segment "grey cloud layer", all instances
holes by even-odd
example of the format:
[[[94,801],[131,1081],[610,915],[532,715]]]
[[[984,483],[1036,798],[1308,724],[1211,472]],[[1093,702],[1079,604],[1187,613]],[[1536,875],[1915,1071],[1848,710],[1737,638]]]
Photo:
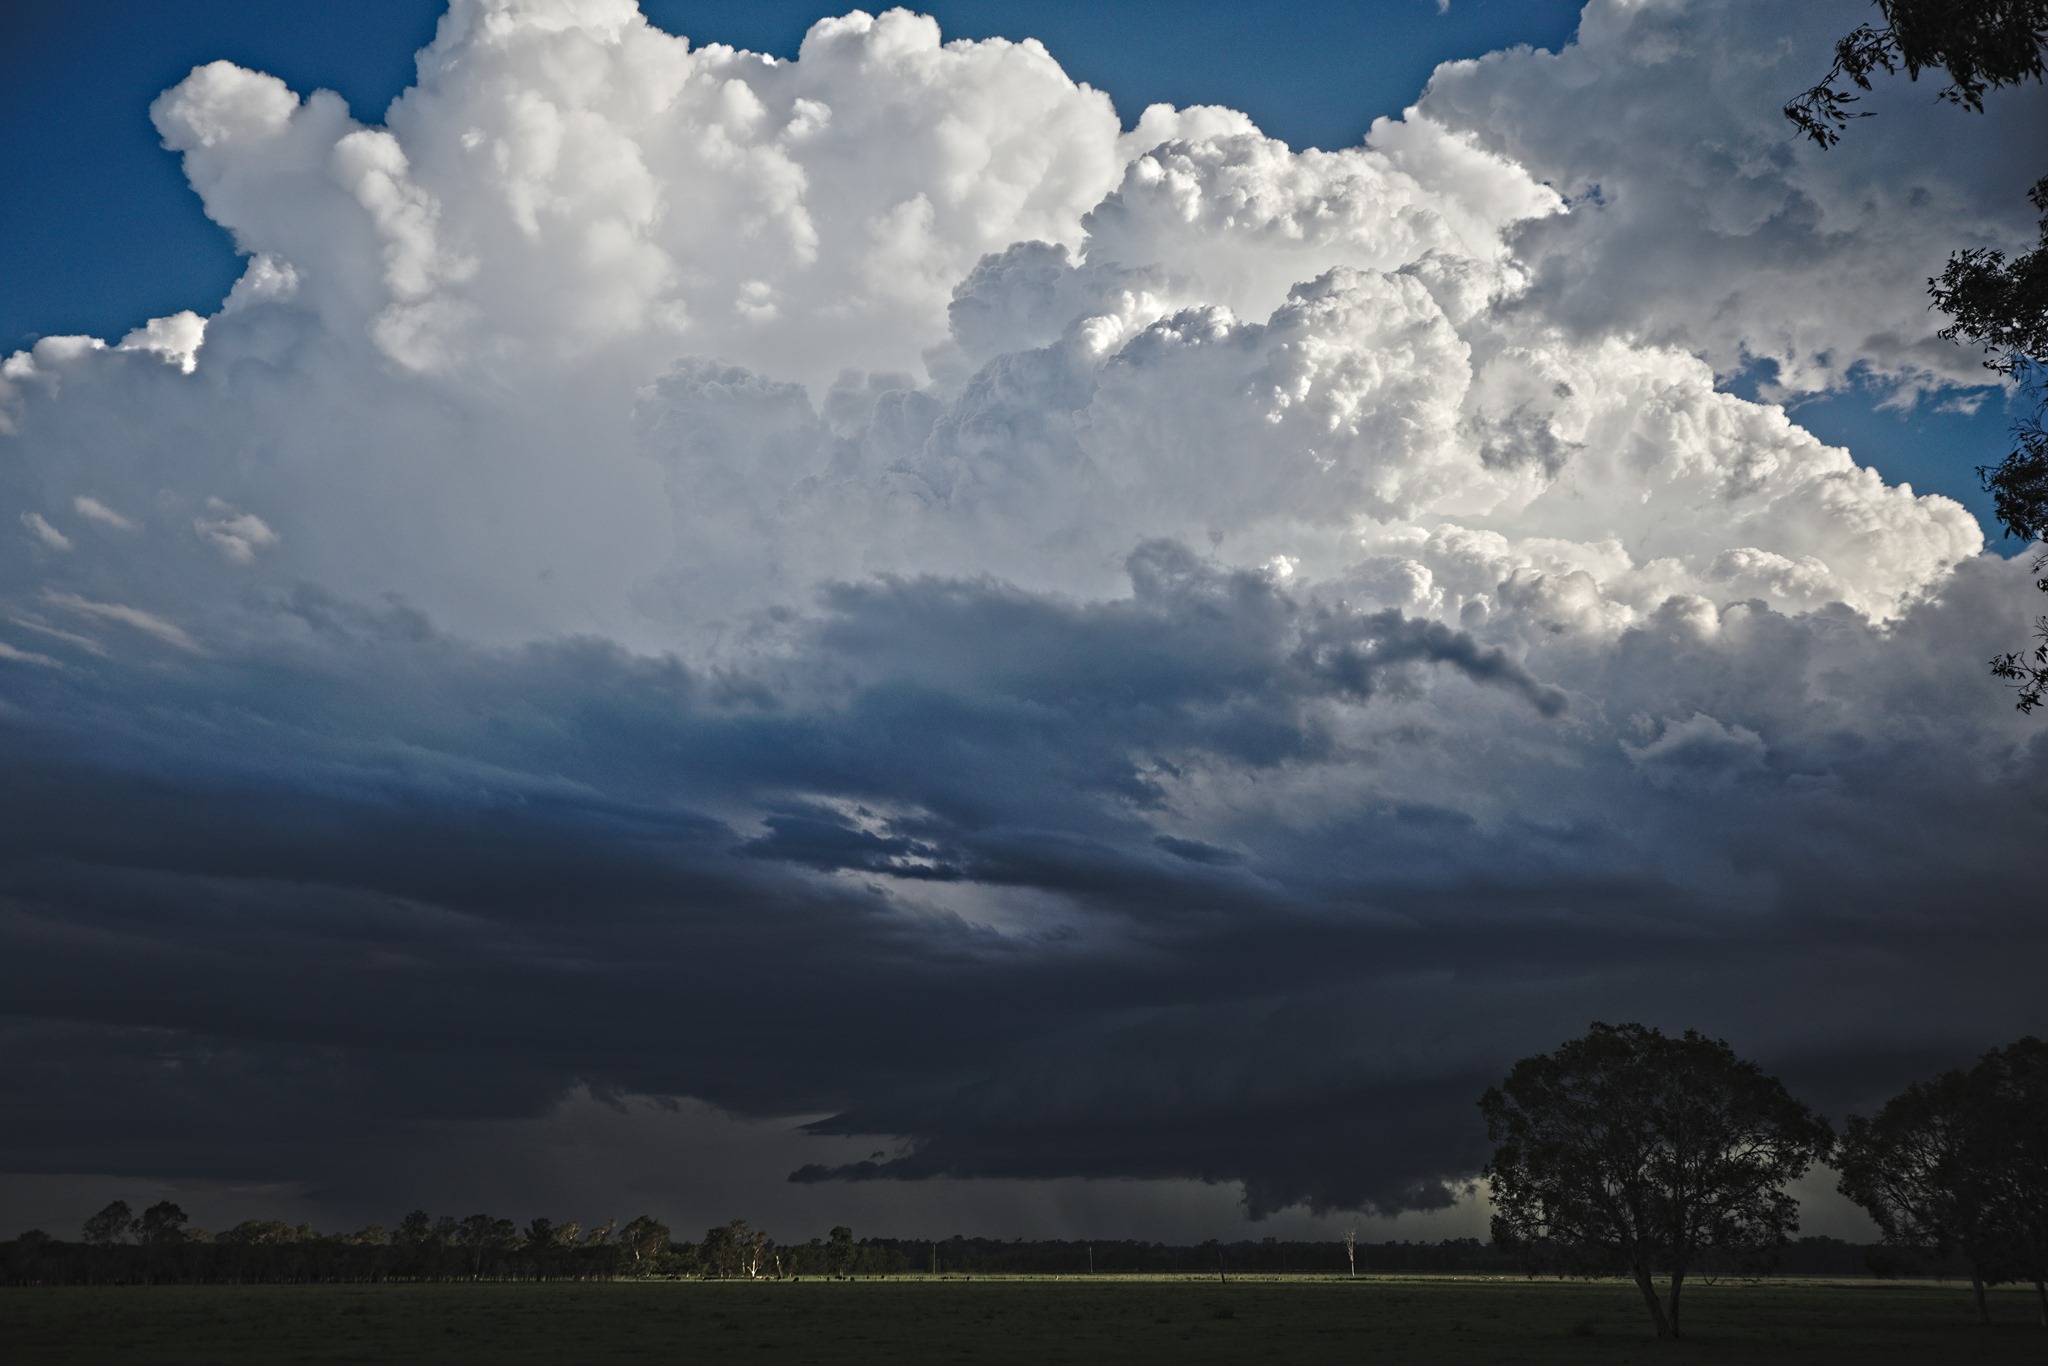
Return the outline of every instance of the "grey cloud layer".
[[[1911,1065],[2043,1024],[2022,987],[2048,946],[2023,906],[2047,749],[1979,670],[2035,607],[2023,565],[1988,557],[1962,508],[1900,489],[1712,379],[1730,344],[1725,309],[1665,336],[1573,313],[1633,252],[1546,162],[1545,62],[1588,65],[1599,97],[1639,102],[1648,33],[1717,72],[1720,27],[1760,23],[1756,6],[1593,7],[1579,49],[1445,69],[1418,111],[1350,152],[1293,154],[1229,111],[1148,109],[1131,132],[1033,45],[955,44],[907,13],[821,22],[794,64],[682,44],[614,0],[459,0],[384,128],[221,63],[162,97],[156,121],[252,264],[218,313],[161,320],[117,343],[50,338],[0,367],[0,623],[0,997],[9,1002],[0,1167],[361,1181],[360,1153],[453,1120],[537,1115],[564,1095],[696,1097],[747,1115],[826,1115],[816,1133],[882,1135],[883,1158],[803,1166],[800,1180],[1102,1175],[1242,1181],[1248,1208],[1435,1208],[1475,1169],[1471,1095],[1502,1062],[1606,1015],[1712,1028],[1797,1070],[1827,1103],[1858,1101]],[[1833,348],[1901,374],[1916,354],[1857,341],[1870,309],[1816,300],[1792,343],[1767,309],[1740,347]],[[1826,244],[1828,270],[1893,250],[1889,229]],[[1752,257],[1735,247],[1693,300],[1735,288]],[[1480,96],[1523,111],[1509,146]],[[1776,173],[1810,190],[1825,173],[1797,155]]]
[[[1441,67],[1418,107],[1427,116],[1469,133],[1575,201],[1575,213],[1529,225],[1516,246],[1535,274],[1530,302],[1573,330],[1619,333],[1697,351],[1726,374],[1760,360],[1775,363],[1774,387],[1790,395],[1841,386],[1857,372],[1912,390],[1985,383],[1975,355],[1934,338],[1918,284],[1939,274],[1951,251],[1973,246],[2012,251],[2033,229],[2024,198],[2048,108],[2048,91],[2021,86],[1976,117],[1933,100],[1940,78],[1879,81],[1859,109],[1875,117],[1825,156],[1794,135],[1778,108],[1825,73],[1831,42],[1868,17],[1853,5],[1639,4],[1597,0],[1586,7],[1575,43],[1559,54],[1519,50]]]

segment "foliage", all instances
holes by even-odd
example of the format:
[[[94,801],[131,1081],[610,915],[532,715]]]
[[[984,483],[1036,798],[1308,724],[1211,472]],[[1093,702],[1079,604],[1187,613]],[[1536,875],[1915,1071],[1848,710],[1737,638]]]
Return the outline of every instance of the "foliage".
[[[1738,1058],[1726,1044],[1691,1031],[1676,1039],[1639,1024],[1594,1024],[1588,1034],[1549,1054],[1523,1059],[1480,1100],[1495,1154],[1483,1173],[1493,1192],[1495,1242],[1581,1273],[1621,1271],[1635,1280],[1659,1337],[1680,1336],[1679,1299],[1685,1278],[1711,1250],[1753,1257],[1782,1245],[1797,1226],[1796,1203],[1782,1188],[1830,1150],[1830,1129],[1753,1064]],[[1660,1300],[1653,1279],[1659,1272],[1669,1276],[1668,1302]]]
[[[618,1241],[633,1269],[651,1268],[657,1256],[667,1251],[670,1241],[669,1227],[646,1215],[640,1215],[619,1230]]]
[[[413,1211],[390,1234],[375,1224],[354,1233],[324,1233],[274,1220],[250,1220],[218,1235],[188,1228],[183,1241],[156,1249],[122,1242],[103,1246],[61,1242],[33,1232],[5,1249],[0,1284],[107,1284],[178,1281],[203,1283],[532,1281],[716,1276],[717,1243],[733,1235],[730,1223],[706,1235],[712,1246],[671,1242],[668,1227],[644,1214],[621,1226],[602,1225],[569,1242],[563,1225],[553,1225],[550,1246],[537,1248],[528,1237],[504,1236],[512,1221],[477,1215],[475,1224]],[[875,1279],[901,1276],[935,1267],[944,1276],[1037,1275],[1076,1276],[1087,1273],[1090,1247],[1100,1276],[1215,1274],[1220,1258],[1232,1275],[1335,1274],[1347,1266],[1343,1243],[1271,1239],[1185,1245],[1129,1240],[1031,1240],[953,1237],[941,1241],[862,1237],[839,1225],[826,1238],[785,1245],[758,1234],[764,1255],[759,1277]],[[1474,1238],[1356,1244],[1359,1273],[1494,1274],[1515,1270],[1520,1262]],[[1790,1254],[1797,1269],[1816,1274],[1860,1271],[1867,1249],[1804,1239]],[[463,1226],[494,1230],[479,1260],[462,1237]],[[746,1280],[745,1261],[733,1261],[724,1274]]]
[[[750,1279],[759,1277],[772,1248],[772,1241],[765,1234],[750,1228],[745,1221],[737,1220],[708,1230],[701,1246],[700,1257],[705,1275],[723,1279],[743,1277]]]
[[[2033,184],[2027,196],[2040,213],[2041,245],[2008,263],[2004,253],[1989,249],[1971,249],[1953,255],[1940,278],[1929,281],[1933,305],[1954,320],[1938,333],[1943,339],[1977,344],[1991,357],[1985,364],[1996,372],[2025,380],[2030,369],[2048,361],[2048,176]],[[2015,534],[2030,537],[2041,534],[2042,526],[2038,521],[2027,528],[2008,522]],[[2031,509],[2041,516],[2040,504]]]
[[[851,1227],[841,1225],[831,1228],[827,1241],[828,1259],[827,1268],[830,1274],[837,1276],[850,1275],[856,1265],[857,1255]]]
[[[1860,98],[1851,89],[1870,91],[1873,73],[1895,74],[1902,68],[1916,81],[1923,70],[1943,70],[1951,79],[1938,98],[1979,113],[1985,91],[2043,77],[2042,42],[2048,30],[2048,0],[1875,0],[1885,25],[1862,25],[1837,42],[1834,63],[1822,81],[1787,104],[1784,113],[1803,132],[1825,148],[1837,142],[1849,119],[1868,115],[1852,108]]]
[[[2048,433],[2042,419],[2048,403],[2048,295],[2048,177],[2041,178],[2030,190],[2030,198],[2040,213],[2040,246],[2010,262],[1997,250],[1973,249],[1954,254],[1941,277],[1929,283],[1935,306],[1955,320],[1940,332],[1941,337],[1979,344],[1989,356],[1985,365],[2013,379],[2034,401],[2036,411],[2013,427],[2014,447],[1999,464],[1978,469],[1985,488],[1993,495],[1996,515],[2009,534],[2025,541],[2048,540]],[[2035,650],[2008,652],[1990,660],[1991,673],[2014,686],[2019,710],[2030,713],[2048,694],[2048,615],[2037,620]],[[2035,571],[2048,570],[2048,553],[2036,560]],[[2048,576],[2041,577],[2036,586],[2048,593]]]
[[[85,1242],[97,1246],[108,1246],[124,1241],[133,1229],[132,1211],[125,1201],[115,1200],[85,1221],[82,1231]]]
[[[165,1200],[148,1207],[136,1222],[135,1230],[138,1241],[145,1245],[159,1245],[183,1242],[186,1236],[185,1227],[189,1220],[183,1209],[171,1201]]]
[[[1954,1070],[1904,1089],[1870,1118],[1850,1117],[1837,1160],[1841,1192],[1867,1210],[1888,1241],[1907,1247],[1959,1252],[1968,1266],[1981,1321],[1990,1322],[1984,1287],[2015,1278],[2033,1281],[2043,1326],[2048,1326],[2048,1045],[2030,1036],[1985,1055],[1972,1070]]]
[[[2048,46],[2048,0],[1876,0],[1885,26],[1862,25],[1837,43],[1834,63],[1824,80],[1786,105],[1785,116],[1823,148],[1837,143],[1850,118],[1868,114],[1851,108],[1859,98],[1849,87],[1868,91],[1875,72],[1894,74],[1902,68],[1916,81],[1922,70],[1944,70],[1951,81],[1939,98],[1979,113],[1986,91],[2044,78],[2044,46]],[[2013,428],[2015,447],[1999,464],[1979,467],[1980,477],[2008,534],[2027,542],[2048,538],[2048,436],[2041,421],[2048,402],[2048,183],[2047,176],[2034,183],[2028,197],[2041,213],[2039,246],[2011,261],[1997,249],[1969,249],[1953,254],[1941,276],[1927,282],[1933,305],[1953,320],[1938,336],[1980,346],[1987,354],[1986,366],[2014,381],[2035,410]],[[2029,713],[2048,696],[2048,615],[2035,624],[2039,647],[1992,657],[1989,671],[2015,688],[2018,710]],[[2034,567],[2048,569],[2048,553]],[[2036,582],[2047,593],[2048,576]]]
[[[1888,1241],[1907,1247],[1958,1251],[1965,1259],[1981,1300],[1983,1285],[1996,1282],[1996,1247],[1978,1100],[1965,1073],[1953,1072],[1928,1082],[1917,1083],[1889,1101],[1873,1118],[1849,1117],[1836,1160],[1840,1192],[1865,1209]]]
[[[1990,1125],[1989,1146],[1993,1163],[1992,1189],[2017,1269],[2034,1283],[2044,1326],[2048,1326],[2048,1044],[2031,1035],[1985,1055],[1970,1073],[1984,1097]]]

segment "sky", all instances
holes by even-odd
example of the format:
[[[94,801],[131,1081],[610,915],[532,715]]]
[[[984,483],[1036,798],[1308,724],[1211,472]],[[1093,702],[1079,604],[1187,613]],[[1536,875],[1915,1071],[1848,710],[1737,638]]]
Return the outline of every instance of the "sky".
[[[2048,937],[2028,902],[2048,747],[1982,662],[2022,643],[2042,601],[1974,486],[2011,416],[1974,355],[1936,339],[1923,285],[1955,248],[2023,243],[2042,91],[2006,92],[1974,117],[1900,80],[1831,152],[1798,142],[1778,113],[1868,6],[1721,0],[1274,5],[938,6],[931,15],[603,0],[143,7],[101,1],[14,14],[1,52],[0,249],[0,1137],[0,1234],[170,1195],[211,1228],[254,1216],[390,1225],[406,1210],[753,1223],[772,1232],[1165,1238],[1482,1234],[1480,1092],[1512,1063],[1605,1018],[1723,1036],[1835,1119],[2047,1022],[2037,989]],[[1859,1231],[1821,1173],[1803,1185],[1811,1229]]]

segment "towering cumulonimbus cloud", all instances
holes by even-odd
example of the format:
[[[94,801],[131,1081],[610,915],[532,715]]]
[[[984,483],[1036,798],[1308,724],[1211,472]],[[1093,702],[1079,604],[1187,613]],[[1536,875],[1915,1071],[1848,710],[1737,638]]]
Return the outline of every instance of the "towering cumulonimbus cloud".
[[[686,42],[619,0],[456,0],[383,124],[219,61],[163,93],[152,117],[249,267],[218,308],[155,320],[118,342],[48,337],[1,367],[0,722],[6,733],[0,979],[13,1012],[0,1089],[38,1117],[0,1145],[0,1166],[321,1173],[330,1133],[396,1142],[425,1120],[533,1115],[571,1090],[678,1097],[905,1140],[895,1158],[806,1166],[801,1179],[1104,1175],[1241,1181],[1249,1209],[1442,1206],[1475,1168],[1474,1079],[1601,1014],[1710,1028],[1822,1077],[2036,1023],[1993,978],[2041,964],[2041,932],[2004,901],[2039,842],[2043,744],[1980,669],[2025,630],[2031,588],[1957,503],[1890,484],[1785,415],[1716,388],[1716,370],[1770,356],[1789,386],[1874,368],[1911,388],[1968,378],[1930,345],[1894,335],[1913,291],[1850,296],[1838,279],[1959,236],[1996,181],[1857,212],[1834,164],[1792,147],[1731,172],[1714,158],[1755,131],[1718,93],[1768,6],[1593,1],[1574,47],[1446,67],[1418,106],[1352,150],[1295,152],[1227,109],[1146,109],[1131,128],[1036,43],[953,42],[907,11],[820,20],[793,62]],[[1715,242],[1673,273],[1666,180],[1732,175],[1750,204],[1691,224]],[[1589,134],[1664,107],[1704,128],[1667,163]],[[155,1106],[109,1135],[97,1106],[126,1087]],[[1804,73],[1813,52],[1791,43],[1765,74]],[[146,1061],[184,1059],[177,1089]]]

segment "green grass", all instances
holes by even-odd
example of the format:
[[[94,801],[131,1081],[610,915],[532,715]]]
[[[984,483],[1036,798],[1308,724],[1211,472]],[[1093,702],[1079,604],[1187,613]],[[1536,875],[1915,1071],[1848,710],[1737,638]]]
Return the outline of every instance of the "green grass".
[[[1373,1277],[1216,1280],[1111,1277],[1038,1280],[946,1277],[854,1282],[238,1287],[29,1288],[0,1291],[0,1356],[11,1366],[69,1363],[522,1362],[1011,1362],[1083,1361],[1432,1363],[1832,1363],[2039,1362],[2048,1357],[2048,1333],[2034,1324],[2031,1289],[1996,1293],[1992,1329],[1977,1327],[1967,1286],[1924,1283],[1787,1281],[1687,1286],[1687,1342],[1657,1344],[1633,1288],[1622,1284],[1475,1278]]]

